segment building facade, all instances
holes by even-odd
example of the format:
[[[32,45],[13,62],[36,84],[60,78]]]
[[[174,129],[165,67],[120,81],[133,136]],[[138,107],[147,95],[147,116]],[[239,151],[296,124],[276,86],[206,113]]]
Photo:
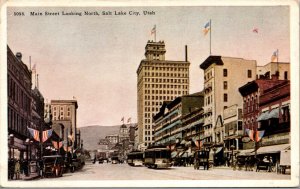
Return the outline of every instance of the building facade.
[[[80,141],[78,141],[78,134],[79,134],[77,130],[77,111],[78,107],[77,100],[51,100],[51,110],[53,119],[53,123],[57,124],[60,123],[64,125],[65,132],[65,136],[70,136],[71,140],[73,141],[73,145],[71,145],[75,148],[80,147]]]
[[[26,154],[26,148],[25,143],[26,139],[30,137],[27,128],[31,126],[31,119],[32,111],[31,107],[32,103],[31,94],[31,84],[32,86],[31,77],[31,72],[26,65],[22,62],[22,54],[18,52],[15,56],[7,45],[7,75],[8,107],[8,135],[9,152],[8,157],[11,158],[23,159]]]
[[[280,80],[290,80],[290,64],[287,62],[271,62],[263,66],[257,66],[257,79],[261,78],[270,79],[271,79],[272,75],[276,75],[277,72],[278,78]]]
[[[141,61],[137,70],[137,104],[138,126],[138,149],[144,149],[152,143],[154,139],[154,134],[152,118],[158,111],[164,101],[173,101],[176,97],[189,94],[189,68],[190,64],[187,60],[187,53],[186,51],[185,61],[173,61],[165,60],[165,56],[166,50],[164,41],[155,42],[151,41],[148,41],[145,50],[145,58]]]
[[[119,135],[118,134],[114,134],[112,135],[108,135],[104,138],[106,139],[112,144],[117,144],[119,141]]]
[[[192,112],[199,110],[203,107],[204,100],[203,93],[199,92],[191,95],[182,96],[177,98],[171,102],[164,102],[161,108],[160,107],[160,112],[156,114],[153,118],[154,122],[154,128],[155,132],[154,133],[155,145],[161,145],[170,147],[176,143],[185,139],[192,141],[192,139],[196,140],[197,129],[200,133],[200,127],[202,123],[201,119],[197,120],[193,120],[196,122],[190,123],[186,119],[183,126],[183,118],[186,118],[186,116]]]
[[[246,83],[255,79],[256,77],[256,60],[246,60],[241,58],[237,58],[217,56],[209,56],[199,67],[204,70],[204,89],[205,93],[204,98],[204,143],[218,147],[224,147],[224,142],[223,140],[225,135],[224,120],[224,110],[231,106],[236,105],[237,107],[241,107],[243,102],[242,98],[238,92],[238,88]]]

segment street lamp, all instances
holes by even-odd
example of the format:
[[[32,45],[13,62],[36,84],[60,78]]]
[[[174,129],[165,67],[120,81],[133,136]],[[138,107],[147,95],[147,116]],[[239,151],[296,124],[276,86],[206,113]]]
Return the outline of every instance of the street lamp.
[[[231,154],[231,164],[233,168],[233,151],[235,148],[235,146],[233,145],[230,146]]]

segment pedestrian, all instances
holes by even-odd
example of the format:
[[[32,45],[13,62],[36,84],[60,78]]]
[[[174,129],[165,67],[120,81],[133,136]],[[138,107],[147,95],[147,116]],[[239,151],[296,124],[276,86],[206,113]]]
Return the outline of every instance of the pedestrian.
[[[39,174],[42,179],[43,177],[43,161],[41,158],[39,161]]]
[[[13,180],[14,176],[14,171],[15,167],[14,169],[15,165],[14,159],[11,158],[8,163],[8,178],[11,180]]]
[[[16,179],[17,181],[20,177],[20,162],[18,159],[15,164],[15,171]]]

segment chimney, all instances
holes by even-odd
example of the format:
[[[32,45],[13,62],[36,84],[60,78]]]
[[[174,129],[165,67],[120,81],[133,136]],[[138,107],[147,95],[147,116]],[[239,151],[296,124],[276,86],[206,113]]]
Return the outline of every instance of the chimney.
[[[186,63],[188,60],[188,56],[187,45],[185,45],[185,59]]]
[[[17,58],[20,62],[22,59],[22,53],[21,52],[17,52],[16,55]]]

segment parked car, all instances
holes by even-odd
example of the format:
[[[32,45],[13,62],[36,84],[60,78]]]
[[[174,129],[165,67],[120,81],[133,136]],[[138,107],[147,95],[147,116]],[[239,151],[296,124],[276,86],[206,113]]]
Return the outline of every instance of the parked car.
[[[45,177],[50,176],[59,177],[63,176],[64,166],[64,160],[62,156],[58,155],[52,155],[50,156],[43,156],[42,161],[43,159],[43,173]]]

